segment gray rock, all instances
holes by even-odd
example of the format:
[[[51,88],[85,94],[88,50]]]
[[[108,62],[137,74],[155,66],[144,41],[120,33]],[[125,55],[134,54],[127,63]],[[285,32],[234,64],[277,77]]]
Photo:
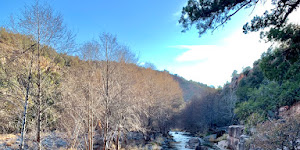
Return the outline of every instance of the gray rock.
[[[239,143],[239,139],[237,138],[235,138],[231,136],[229,136],[228,139],[228,146],[230,149],[237,150],[238,145]]]
[[[240,125],[232,125],[234,126],[229,126],[229,130],[227,131],[229,131],[228,142],[228,146],[230,149],[237,150],[245,150],[246,144],[246,143],[250,138],[249,136],[243,135],[244,130],[244,126]]]
[[[146,141],[145,142],[145,138],[143,134],[144,133],[138,132],[128,132],[126,135],[125,142],[126,140],[126,145],[144,145]]]
[[[54,145],[54,140],[49,136],[47,136],[47,137],[43,139],[41,143],[42,143],[43,147],[53,147]]]
[[[194,149],[197,150],[209,150],[211,148],[204,146],[198,146]]]
[[[132,140],[130,139],[135,140],[140,140],[144,139],[144,135],[142,133],[138,132],[128,132],[126,137],[128,138],[126,139]]]
[[[56,147],[59,148],[63,147],[67,147],[68,144],[66,140],[60,138],[56,140],[55,143]]]
[[[193,138],[191,138],[188,142],[188,144],[199,144],[200,142],[199,138],[195,137]]]
[[[227,149],[228,147],[228,141],[224,140],[223,140],[219,142],[218,142],[216,146],[220,149],[223,150]]]
[[[230,137],[238,138],[243,134],[244,130],[244,126],[242,125],[231,125],[233,126],[229,126],[228,133]]]
[[[42,142],[43,147],[46,149],[53,149],[62,148],[60,147],[66,148],[68,146],[68,142],[64,139],[60,137],[54,133],[52,133],[52,134],[43,138],[41,144]]]
[[[194,149],[199,145],[200,145],[200,141],[199,138],[195,137],[190,139],[189,140],[187,143],[188,144],[184,146],[187,148]]]

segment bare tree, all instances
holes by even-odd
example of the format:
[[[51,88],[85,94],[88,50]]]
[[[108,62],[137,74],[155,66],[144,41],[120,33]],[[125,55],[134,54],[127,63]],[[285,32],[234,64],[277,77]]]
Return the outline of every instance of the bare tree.
[[[88,129],[87,144],[87,149],[89,149],[93,150],[93,138],[94,134],[93,131],[95,127],[94,124],[94,119],[95,113],[97,108],[94,107],[94,103],[99,103],[100,98],[96,98],[94,93],[97,93],[93,90],[101,84],[101,82],[95,78],[94,78],[97,73],[98,68],[96,68],[96,64],[93,61],[97,60],[98,56],[97,55],[99,52],[99,44],[95,41],[91,41],[93,42],[89,42],[85,43],[81,49],[82,54],[81,55],[82,59],[86,60],[88,64],[89,68],[87,73],[89,78],[88,83],[88,90],[89,96],[87,100],[87,113],[88,111],[87,119],[88,119],[87,123]],[[98,111],[102,109],[100,108],[98,108]],[[94,101],[97,100],[99,101]]]
[[[48,5],[44,3],[40,3],[39,0],[36,0],[33,4],[29,6],[25,6],[24,10],[22,11],[20,19],[16,20],[18,25],[17,30],[21,33],[31,36],[32,40],[35,41],[36,49],[35,47],[34,52],[37,56],[36,60],[37,66],[37,79],[36,83],[37,87],[37,96],[36,100],[37,114],[37,130],[36,139],[38,143],[38,149],[41,149],[40,137],[41,127],[42,105],[42,87],[43,89],[42,81],[43,77],[42,76],[43,72],[45,72],[45,68],[41,68],[41,56],[42,52],[46,45],[57,47],[64,47],[61,45],[68,45],[70,46],[74,38],[71,33],[67,30],[65,25],[63,24],[63,20],[61,15],[54,12],[52,8]],[[26,115],[24,115],[24,120],[26,120]],[[23,135],[24,130],[21,134]],[[64,42],[64,44],[61,43]]]
[[[101,78],[100,76],[101,83],[98,84],[99,93],[101,97],[99,101],[104,107],[103,114],[97,114],[103,117],[103,127],[104,131],[103,133],[104,149],[108,149],[112,144],[112,139],[119,139],[120,131],[125,131],[129,128],[128,122],[132,121],[138,123],[139,117],[134,116],[134,103],[135,97],[129,95],[133,95],[130,90],[130,85],[132,85],[133,80],[130,76],[133,72],[129,72],[128,68],[129,64],[135,64],[137,60],[136,56],[131,52],[127,46],[122,45],[118,42],[116,37],[108,33],[102,33],[99,37],[99,44],[93,44],[100,48],[95,48],[91,50],[86,49],[86,55],[92,51],[92,55],[91,59],[96,60],[98,65],[97,69],[101,70]],[[116,147],[119,147],[118,140],[116,142]],[[133,128],[134,124],[130,127]]]
[[[24,141],[25,134],[26,130],[25,132],[26,127],[27,115],[28,103],[30,88],[32,81],[31,82],[32,78],[32,73],[33,61],[34,55],[33,51],[32,51],[30,63],[28,74],[28,76],[26,86],[26,92],[25,99],[24,110],[22,126],[21,133],[20,150],[24,149],[24,142],[25,140]]]
[[[103,108],[99,104],[99,99],[97,85],[102,83],[99,79],[100,73],[95,67],[91,67],[92,62],[83,62],[83,60],[81,65],[70,67],[72,68],[65,68],[65,77],[63,78],[61,90],[62,92],[62,100],[63,98],[62,107],[64,112],[62,118],[61,123],[64,128],[67,132],[70,138],[71,147],[73,148],[80,147],[86,149],[93,149],[93,138],[95,126],[95,122],[99,117],[97,111],[102,112]],[[81,144],[83,140],[85,144],[83,147]],[[85,137],[82,139],[78,138],[80,137]]]
[[[114,71],[116,63],[112,62],[117,60],[117,55],[116,55],[119,48],[116,37],[112,35],[107,33],[103,33],[99,38],[100,38],[100,53],[98,53],[100,57],[100,61],[102,58],[103,62],[103,67],[104,69],[102,74],[103,86],[104,106],[105,106],[104,115],[105,119],[104,120],[104,149],[107,149],[109,146],[109,127],[110,115],[112,110],[110,110],[110,106],[112,102],[112,94],[111,96],[113,86],[112,85],[112,75]]]

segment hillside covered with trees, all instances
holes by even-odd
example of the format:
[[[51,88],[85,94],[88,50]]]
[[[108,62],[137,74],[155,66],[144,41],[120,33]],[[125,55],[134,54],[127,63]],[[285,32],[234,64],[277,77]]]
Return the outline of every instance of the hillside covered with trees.
[[[245,33],[261,31],[260,37],[262,41],[273,43],[271,47],[261,55],[261,58],[255,61],[252,67],[247,67],[239,74],[234,70],[231,83],[225,84],[223,88],[199,98],[192,100],[183,111],[183,115],[187,116],[184,120],[184,126],[194,132],[199,132],[199,128],[205,131],[200,132],[212,132],[211,128],[215,128],[232,124],[240,124],[245,125],[245,129],[244,134],[251,136],[247,149],[299,149],[300,126],[300,114],[299,110],[300,92],[300,79],[299,81],[300,59],[300,28],[298,24],[288,22],[288,16],[299,8],[300,1],[271,1],[274,8],[269,11],[267,9],[262,16],[254,16],[254,18],[243,26],[243,32]],[[183,7],[181,17],[179,21],[183,28],[183,32],[188,31],[195,24],[200,36],[209,31],[213,32],[217,29],[225,25],[234,16],[243,9],[254,7],[261,1],[217,1],[211,2],[205,1],[189,0],[186,6]],[[219,121],[227,120],[224,123]],[[206,128],[201,128],[204,124]],[[251,148],[248,146],[252,144]]]
[[[282,29],[271,29],[265,36],[266,40],[278,42],[278,46],[271,47],[267,52],[262,54],[261,58],[253,63],[253,67],[247,67],[238,75],[235,71],[232,75],[232,82],[225,84],[223,88],[208,92],[202,93],[201,97],[195,97],[189,101],[180,113],[180,126],[184,129],[201,136],[209,134],[219,133],[224,126],[228,126],[234,124],[241,124],[245,126],[244,134],[252,136],[250,143],[260,148],[269,149],[283,148],[294,149],[300,148],[298,142],[300,135],[300,113],[299,109],[300,99],[300,71],[299,54],[300,40],[300,29],[298,25],[291,24]],[[247,148],[250,149],[249,144]]]
[[[184,101],[189,101],[193,98],[198,97],[200,97],[206,93],[212,91],[216,90],[215,89],[204,84],[190,80],[189,81],[175,74],[173,77],[179,84],[179,85],[182,90]]]
[[[256,17],[244,26],[244,33],[255,31],[269,27],[268,31],[261,32],[261,40],[274,43],[252,66],[246,67],[240,74],[233,70],[231,82],[227,82],[223,87],[211,87],[201,83],[185,79],[177,74],[173,75],[166,71],[158,71],[151,67],[141,66],[135,53],[126,45],[120,43],[115,35],[108,33],[99,33],[97,38],[79,45],[74,42],[75,36],[64,23],[62,16],[54,11],[49,5],[36,1],[31,5],[25,7],[20,16],[15,16],[9,27],[1,27],[0,34],[0,148],[19,149],[116,149],[146,149],[147,143],[153,149],[158,149],[173,142],[169,130],[187,131],[198,138],[213,134],[217,137],[209,142],[218,142],[216,138],[226,137],[226,128],[231,125],[241,125],[245,126],[243,133],[250,138],[247,148],[268,149],[296,149],[300,147],[300,26],[296,24],[286,23],[287,16],[299,6],[299,1],[280,1],[274,4],[277,8],[261,17]],[[187,6],[183,8],[182,16],[179,21],[186,32],[193,24],[197,24],[200,36],[209,30],[214,30],[228,21],[230,17],[242,8],[254,5],[259,1],[221,1],[223,5],[218,2],[213,2],[189,0]],[[49,144],[49,139],[60,140],[59,144]],[[7,136],[16,137],[14,141],[7,141]],[[231,14],[233,10],[237,11]]]
[[[1,66],[0,72],[1,114],[0,128],[1,133],[21,133],[20,149],[28,148],[28,141],[36,141],[38,149],[42,149],[41,138],[43,134],[55,131],[65,133],[68,138],[69,147],[74,148],[93,149],[95,142],[103,142],[101,147],[108,148],[112,146],[121,147],[118,142],[112,142],[129,132],[140,132],[149,136],[153,132],[167,132],[173,114],[179,111],[183,104],[182,92],[178,84],[169,73],[156,71],[149,68],[147,69],[136,65],[137,59],[129,48],[119,43],[114,35],[107,33],[100,34],[98,39],[84,44],[75,48],[79,56],[71,56],[66,54],[73,45],[73,36],[64,25],[61,16],[57,14],[48,6],[37,1],[25,10],[21,17],[15,20],[16,26],[13,30],[2,28],[0,32]],[[93,139],[99,137],[97,141]]]
[[[91,139],[95,128],[103,128],[103,135],[107,142],[111,142],[111,135],[118,132],[125,133],[129,131],[138,131],[146,134],[154,131],[165,132],[167,131],[173,114],[179,111],[183,104],[182,92],[178,84],[168,72],[160,72],[140,67],[134,64],[135,59],[130,58],[130,51],[121,47],[117,42],[115,37],[109,34],[103,34],[101,37],[103,43],[88,43],[83,46],[81,58],[58,53],[50,47],[43,45],[39,59],[36,50],[36,45],[32,46],[30,44],[35,42],[30,37],[9,32],[2,28],[0,45],[1,51],[1,104],[1,133],[23,133],[22,123],[25,131],[31,134],[38,131],[36,121],[40,121],[40,132],[46,132],[58,130],[65,132],[71,137],[76,138],[70,141],[73,147],[77,147],[81,140],[87,139],[90,142],[89,147],[93,144]],[[41,99],[40,103],[36,100],[39,92],[38,87],[38,67],[40,68],[41,84]],[[101,53],[111,57],[95,58],[95,54],[102,55]],[[37,113],[39,109],[39,105],[41,115],[39,120],[37,120]],[[40,67],[35,61],[40,60]],[[94,58],[89,58],[92,53]]]

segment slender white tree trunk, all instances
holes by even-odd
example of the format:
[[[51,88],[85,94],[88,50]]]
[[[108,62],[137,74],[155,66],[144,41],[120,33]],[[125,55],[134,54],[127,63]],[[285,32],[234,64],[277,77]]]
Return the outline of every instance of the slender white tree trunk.
[[[28,101],[30,89],[31,80],[32,76],[32,70],[33,60],[33,56],[34,54],[32,50],[32,56],[29,68],[29,72],[27,81],[26,90],[25,100],[24,109],[23,119],[21,133],[21,138],[20,145],[19,149],[22,150],[24,149],[24,145],[26,130],[27,115]]]

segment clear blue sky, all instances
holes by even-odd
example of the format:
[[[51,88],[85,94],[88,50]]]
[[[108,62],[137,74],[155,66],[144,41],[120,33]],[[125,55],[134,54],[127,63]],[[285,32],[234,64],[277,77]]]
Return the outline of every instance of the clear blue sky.
[[[172,73],[177,74],[192,80],[215,86],[222,85],[230,80],[230,76],[234,69],[240,70],[244,67],[252,65],[253,61],[259,58],[261,53],[265,50],[265,46],[258,43],[258,34],[248,35],[243,35],[241,30],[243,25],[246,21],[251,19],[250,10],[241,12],[222,28],[214,32],[213,34],[209,33],[199,38],[197,30],[193,29],[185,33],[181,33],[182,27],[178,25],[178,21],[182,7],[186,4],[187,0],[113,0],[49,0],[48,3],[57,11],[61,13],[67,26],[77,34],[76,42],[79,44],[97,37],[102,32],[109,32],[116,35],[121,43],[128,45],[139,57],[140,63],[147,62],[151,62],[160,70],[168,70]],[[0,4],[0,25],[5,25],[8,20],[9,15],[18,13],[25,3],[30,4],[30,0],[2,0]]]

